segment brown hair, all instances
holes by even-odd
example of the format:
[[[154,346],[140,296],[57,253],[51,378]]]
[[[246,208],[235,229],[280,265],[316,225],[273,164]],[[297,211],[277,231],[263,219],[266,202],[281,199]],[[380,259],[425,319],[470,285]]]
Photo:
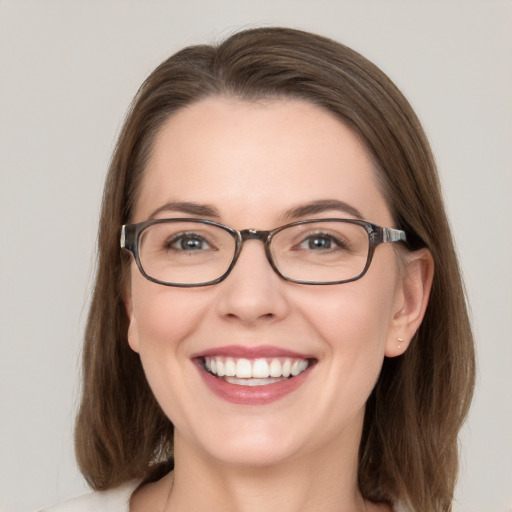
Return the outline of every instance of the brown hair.
[[[377,165],[378,179],[399,228],[407,231],[411,249],[427,247],[432,255],[436,271],[425,319],[404,356],[385,360],[379,380],[368,402],[360,450],[359,483],[363,496],[373,501],[400,501],[419,511],[450,511],[458,464],[457,435],[468,409],[474,384],[474,351],[462,281],[443,204],[436,168],[426,137],[410,105],[386,75],[358,53],[334,41],[302,31],[279,28],[261,28],[239,32],[216,46],[195,46],[184,49],[166,60],[149,76],[136,95],[119,138],[106,181],[99,232],[99,264],[85,337],[83,360],[84,383],[82,400],[76,427],[76,452],[81,471],[94,489],[106,489],[132,478],[151,479],[155,462],[168,461],[167,469],[172,466],[173,434],[172,424],[159,408],[147,384],[138,355],[127,344],[127,318],[122,297],[123,277],[127,264],[119,248],[120,226],[130,220],[139,184],[156,134],[167,118],[182,107],[212,95],[231,96],[247,100],[286,97],[300,98],[328,109],[360,136]]]

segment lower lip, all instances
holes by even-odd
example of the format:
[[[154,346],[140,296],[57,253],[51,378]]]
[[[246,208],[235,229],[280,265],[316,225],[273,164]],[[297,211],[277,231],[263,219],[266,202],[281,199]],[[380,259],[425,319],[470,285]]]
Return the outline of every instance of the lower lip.
[[[220,378],[216,377],[204,370],[201,363],[198,363],[199,373],[210,390],[220,398],[230,403],[245,405],[262,405],[271,403],[281,399],[299,388],[309,376],[311,365],[303,372],[297,376],[278,382],[270,384],[257,386],[247,386],[231,384]]]

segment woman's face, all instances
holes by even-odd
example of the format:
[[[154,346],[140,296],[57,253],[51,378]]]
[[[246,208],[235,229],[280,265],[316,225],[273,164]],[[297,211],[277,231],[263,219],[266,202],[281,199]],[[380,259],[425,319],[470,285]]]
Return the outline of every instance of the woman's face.
[[[230,275],[217,285],[195,288],[166,287],[146,280],[133,263],[126,301],[130,321],[128,338],[132,349],[139,353],[151,388],[161,406],[174,425],[176,446],[230,464],[263,465],[348,447],[356,454],[367,399],[379,375],[384,356],[397,354],[398,319],[405,298],[393,244],[379,245],[370,268],[362,279],[344,284],[321,286],[300,285],[283,280],[270,268],[261,241],[253,240],[244,243],[241,255]],[[309,218],[353,218],[356,210],[366,220],[382,226],[393,226],[390,212],[376,184],[373,163],[356,136],[348,128],[320,107],[298,100],[247,102],[223,98],[208,98],[182,110],[170,117],[157,137],[136,204],[133,223],[155,218],[191,217],[211,219],[240,230],[248,228],[270,230],[291,221]],[[246,386],[248,379],[236,381],[210,375],[204,362],[214,360],[254,371],[256,358],[283,372],[286,364],[307,369],[295,377],[273,380],[252,380],[259,386]],[[340,203],[323,210],[326,199]]]

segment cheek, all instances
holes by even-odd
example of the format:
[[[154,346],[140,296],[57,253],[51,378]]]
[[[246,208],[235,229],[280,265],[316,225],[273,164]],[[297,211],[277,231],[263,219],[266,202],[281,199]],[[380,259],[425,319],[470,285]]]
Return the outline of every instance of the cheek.
[[[343,373],[357,378],[356,373],[369,378],[374,374],[378,375],[383,361],[387,340],[392,323],[394,298],[396,286],[396,277],[391,274],[368,273],[362,280],[317,290],[302,302],[302,314],[324,342],[324,349],[339,371],[342,366]]]
[[[178,349],[181,340],[185,338],[195,329],[203,315],[204,307],[203,301],[190,290],[166,287],[151,282],[133,275],[131,291],[132,308],[128,336],[131,347],[143,356],[149,351]]]
[[[390,322],[392,315],[392,286],[377,287],[374,280],[363,280],[325,288],[319,291],[313,288],[302,295],[300,314],[315,337],[319,351],[322,391],[315,396],[315,405],[321,411],[329,411],[324,426],[333,436],[337,436],[342,428],[352,424],[353,418],[362,418],[365,405],[376,383],[382,367]]]
[[[364,342],[372,345],[380,343],[386,336],[392,314],[391,302],[388,297],[384,297],[358,286],[356,282],[341,285],[345,288],[333,289],[323,293],[316,300],[313,298],[304,312],[316,326],[318,330],[324,333],[324,337],[330,339],[334,342],[339,339],[347,343],[359,345]]]
[[[196,329],[204,312],[204,301],[199,300],[188,290],[169,288],[146,281],[141,281],[135,276],[132,282],[132,309],[128,335],[128,340],[132,349],[138,352],[148,382],[156,399],[170,420],[176,425],[181,425],[186,414],[187,403],[194,403],[193,383],[190,382],[190,363],[188,356],[190,349],[185,341]]]

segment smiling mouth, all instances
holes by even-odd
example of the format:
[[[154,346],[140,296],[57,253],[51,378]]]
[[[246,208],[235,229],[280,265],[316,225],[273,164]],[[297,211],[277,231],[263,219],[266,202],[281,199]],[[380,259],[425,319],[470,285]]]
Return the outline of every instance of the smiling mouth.
[[[261,358],[253,359],[226,357],[214,356],[216,357],[208,356],[202,358],[202,366],[205,371],[211,375],[228,383],[243,386],[263,386],[292,379],[304,372],[307,368],[313,364],[314,360],[310,359],[292,358],[283,357],[277,358]]]

